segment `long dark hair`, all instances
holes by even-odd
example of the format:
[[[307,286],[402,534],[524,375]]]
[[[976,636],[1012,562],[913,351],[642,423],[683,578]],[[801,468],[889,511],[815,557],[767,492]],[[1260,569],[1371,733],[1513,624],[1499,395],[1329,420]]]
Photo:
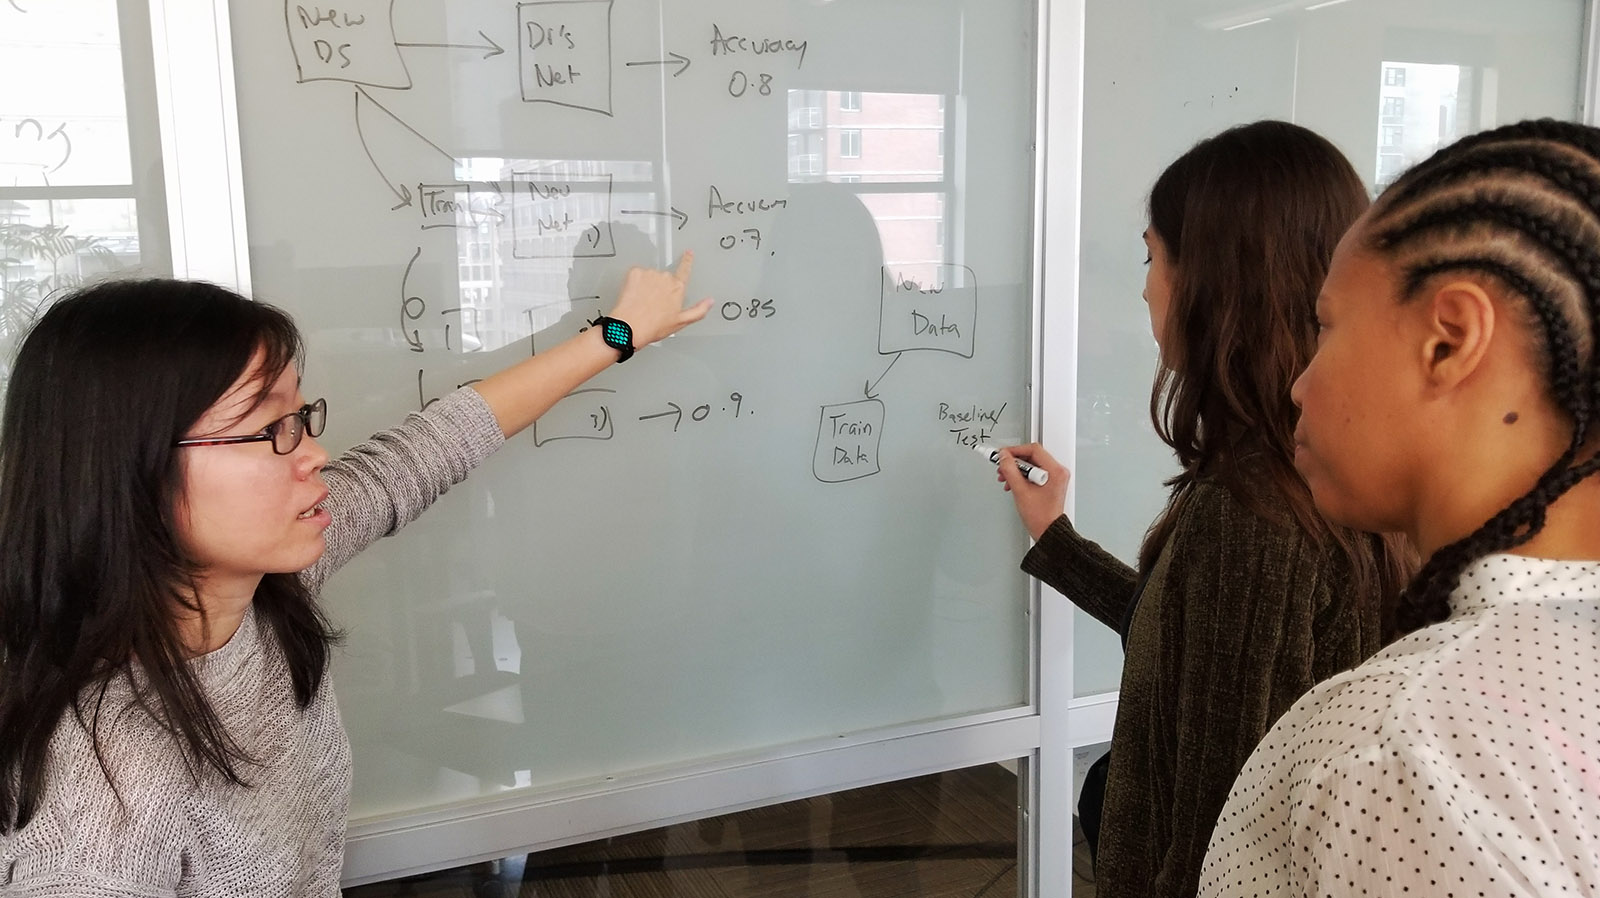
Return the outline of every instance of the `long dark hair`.
[[[0,569],[0,833],[22,828],[33,817],[45,787],[49,741],[58,726],[82,726],[91,736],[101,768],[111,777],[100,743],[103,716],[123,711],[104,704],[112,681],[125,677],[139,706],[170,733],[197,783],[208,770],[243,785],[242,766],[251,762],[222,724],[193,672],[177,625],[180,614],[205,613],[193,598],[196,567],[183,550],[173,515],[183,484],[180,457],[173,444],[242,376],[259,351],[265,356],[259,404],[277,375],[301,357],[300,335],[285,313],[210,284],[165,280],[109,282],[81,290],[49,307],[19,348],[0,423],[0,543],[7,557]],[[307,707],[323,679],[334,634],[296,574],[268,574],[255,593],[256,612],[287,660],[298,705]]]
[[[1168,483],[1172,490],[1167,508],[1147,534],[1141,550],[1141,570],[1150,570],[1166,541],[1193,486],[1203,478],[1215,480],[1263,518],[1297,526],[1318,545],[1334,545],[1347,558],[1357,595],[1385,610],[1409,572],[1408,554],[1398,540],[1367,536],[1330,525],[1316,512],[1311,493],[1293,466],[1293,433],[1298,413],[1290,397],[1291,385],[1315,352],[1315,302],[1339,239],[1368,207],[1367,191],[1348,161],[1329,141],[1303,127],[1276,120],[1235,127],[1198,143],[1161,173],[1149,197],[1149,226],[1167,251],[1173,275],[1163,343],[1165,359],[1152,388],[1151,417],[1158,434],[1175,452],[1182,470]]]
[[[1477,558],[1524,544],[1543,528],[1548,507],[1581,480],[1600,470],[1600,457],[1579,458],[1592,439],[1600,395],[1600,373],[1595,350],[1600,338],[1600,129],[1565,122],[1542,120],[1523,122],[1464,138],[1408,171],[1380,197],[1364,233],[1366,247],[1397,265],[1402,301],[1414,300],[1440,274],[1472,274],[1490,279],[1526,309],[1550,396],[1574,423],[1569,445],[1541,476],[1534,487],[1466,537],[1436,551],[1405,590],[1397,620],[1406,632],[1449,618],[1449,598],[1465,568]]]

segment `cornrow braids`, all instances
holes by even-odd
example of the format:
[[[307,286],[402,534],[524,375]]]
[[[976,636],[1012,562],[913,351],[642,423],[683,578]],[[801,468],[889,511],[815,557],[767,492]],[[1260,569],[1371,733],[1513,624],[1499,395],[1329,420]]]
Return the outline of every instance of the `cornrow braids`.
[[[1600,453],[1579,462],[1600,411],[1600,192],[1600,129],[1552,119],[1523,122],[1464,138],[1409,171],[1377,200],[1368,229],[1370,247],[1399,266],[1404,300],[1417,296],[1436,276],[1469,273],[1495,281],[1523,303],[1542,358],[1542,368],[1552,397],[1573,421],[1572,441],[1529,490],[1469,535],[1436,551],[1405,589],[1395,616],[1401,632],[1412,631],[1449,618],[1449,599],[1466,567],[1480,557],[1522,545],[1543,529],[1549,507],[1576,484],[1600,471]]]

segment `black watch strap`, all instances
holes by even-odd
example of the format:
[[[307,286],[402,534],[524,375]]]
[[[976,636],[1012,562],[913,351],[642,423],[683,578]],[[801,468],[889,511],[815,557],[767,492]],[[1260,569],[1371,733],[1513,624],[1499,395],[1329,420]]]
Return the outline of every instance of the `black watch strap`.
[[[635,352],[632,329],[627,323],[618,319],[600,315],[590,322],[591,326],[599,327],[603,342],[619,351],[618,363],[627,361]]]

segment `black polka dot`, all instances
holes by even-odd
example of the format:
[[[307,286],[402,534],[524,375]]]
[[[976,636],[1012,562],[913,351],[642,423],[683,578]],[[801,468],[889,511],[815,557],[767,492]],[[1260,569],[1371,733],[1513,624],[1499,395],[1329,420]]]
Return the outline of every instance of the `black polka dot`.
[[[1357,668],[1318,685],[1273,727],[1244,766],[1214,832],[1200,881],[1202,896],[1398,894],[1477,894],[1485,896],[1600,895],[1600,741],[1591,737],[1595,683],[1600,680],[1600,565],[1499,555],[1479,560],[1464,573],[1445,622],[1411,633]],[[1440,891],[1454,882],[1475,887],[1468,893]]]

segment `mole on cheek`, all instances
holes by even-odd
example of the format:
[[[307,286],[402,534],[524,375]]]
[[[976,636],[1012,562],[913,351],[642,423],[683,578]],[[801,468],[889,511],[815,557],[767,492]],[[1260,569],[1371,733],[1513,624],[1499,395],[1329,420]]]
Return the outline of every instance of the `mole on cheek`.
[[[1519,415],[1514,411],[1506,413],[1503,419],[1503,423],[1510,425],[1515,424],[1519,419]]]

